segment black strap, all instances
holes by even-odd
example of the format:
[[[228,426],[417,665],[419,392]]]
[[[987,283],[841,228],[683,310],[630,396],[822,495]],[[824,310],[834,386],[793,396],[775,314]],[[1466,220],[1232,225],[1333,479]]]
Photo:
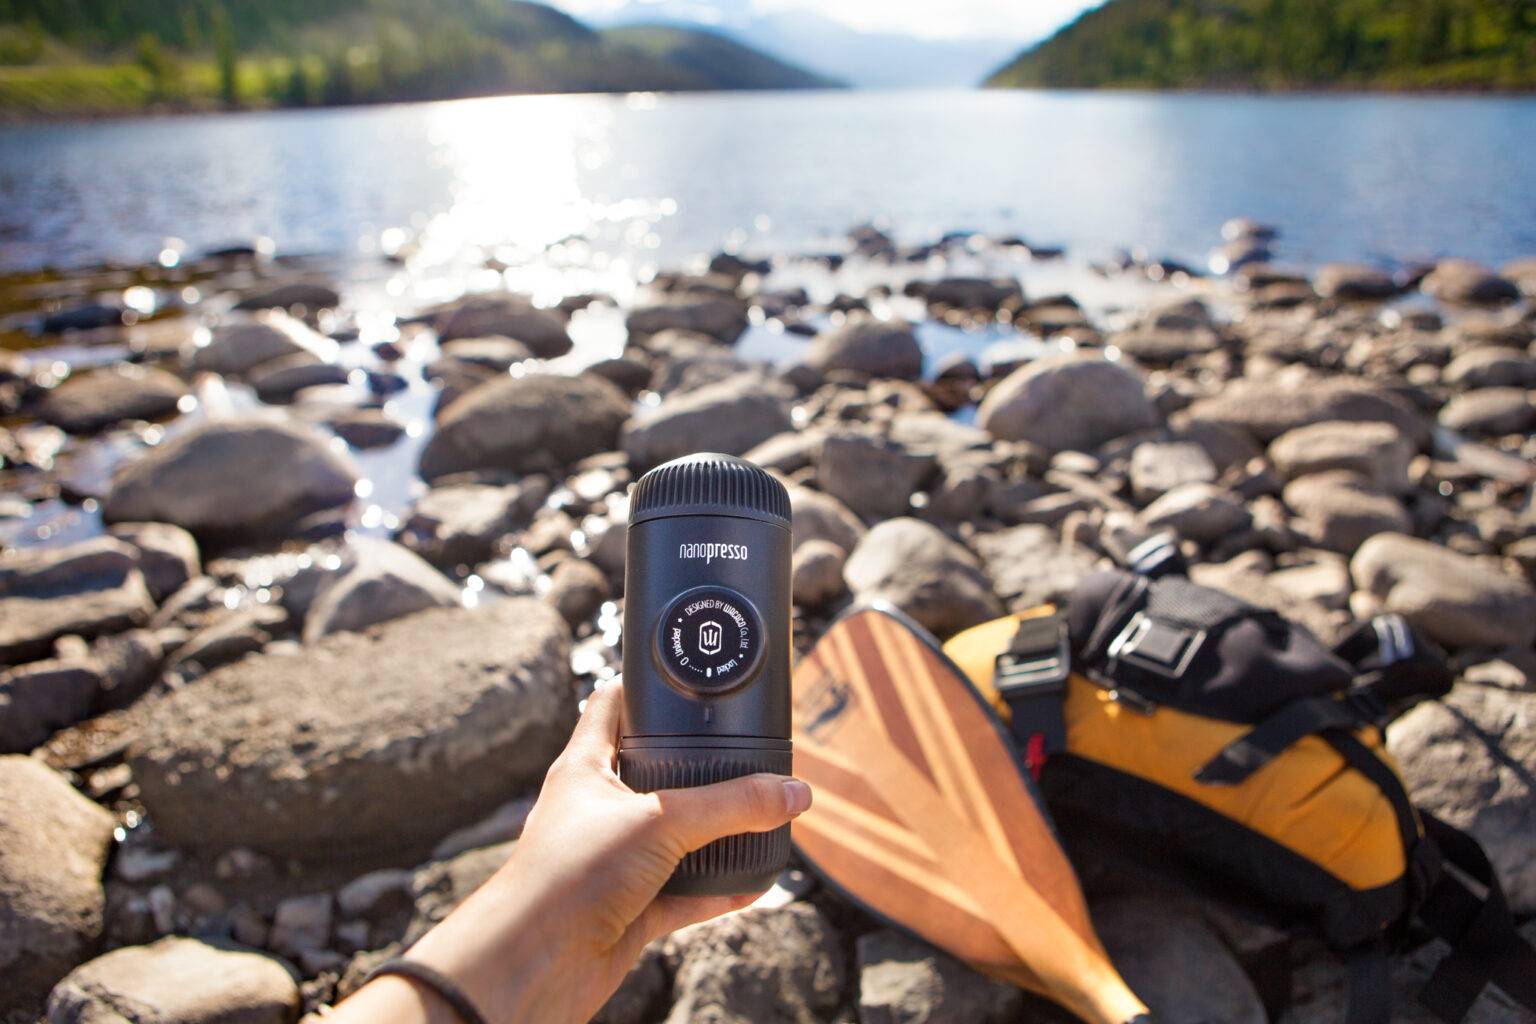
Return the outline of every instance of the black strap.
[[[1387,945],[1384,939],[1377,939],[1354,948],[1345,954],[1344,960],[1347,971],[1348,989],[1345,1024],[1390,1024],[1392,1001],[1391,973]]]
[[[1379,615],[1359,627],[1335,647],[1334,653],[1355,668],[1356,684],[1350,693],[1373,704],[1377,724],[1385,725],[1418,702],[1443,696],[1452,688],[1454,677],[1444,652],[1412,628],[1401,615]]]
[[[1008,648],[997,657],[994,668],[994,687],[1009,706],[1011,729],[1031,768],[1037,770],[1047,756],[1066,749],[1064,698],[1071,662],[1067,623],[1061,615],[1029,617],[1021,620]]]
[[[1437,844],[1447,863],[1454,866],[1487,890],[1481,898],[1453,872],[1443,872],[1419,911],[1420,920],[1451,945],[1451,952],[1441,961],[1420,994],[1420,1003],[1450,1024],[1463,1020],[1488,982],[1496,984],[1510,997],[1536,1013],[1536,952],[1517,932],[1499,881],[1481,846],[1469,835],[1422,811],[1425,833]]]
[[[1188,565],[1179,548],[1176,534],[1169,532],[1161,532],[1122,552],[1114,549],[1112,553],[1124,567],[1142,576],[1153,579],[1171,575],[1184,576],[1188,575]]]
[[[403,958],[387,960],[369,973],[365,980],[365,984],[385,975],[395,975],[408,978],[429,989],[446,1003],[465,1024],[487,1024],[486,1020],[457,984],[445,975],[419,962]]]
[[[1304,737],[1332,729],[1354,730],[1364,724],[1359,710],[1351,704],[1329,697],[1301,698],[1286,705],[1224,748],[1194,774],[1196,781],[1210,785],[1240,785],[1275,757]]]

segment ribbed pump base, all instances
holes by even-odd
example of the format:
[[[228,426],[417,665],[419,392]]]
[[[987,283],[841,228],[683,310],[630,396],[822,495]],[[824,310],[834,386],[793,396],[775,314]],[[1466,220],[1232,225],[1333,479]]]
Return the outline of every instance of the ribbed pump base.
[[[788,863],[790,852],[790,829],[788,825],[770,832],[733,835],[711,843],[685,857],[662,892],[677,895],[729,895],[757,892],[769,887]],[[695,748],[625,748],[619,752],[620,777],[632,790],[643,792],[705,785],[755,773],[792,774],[792,752],[787,750]]]

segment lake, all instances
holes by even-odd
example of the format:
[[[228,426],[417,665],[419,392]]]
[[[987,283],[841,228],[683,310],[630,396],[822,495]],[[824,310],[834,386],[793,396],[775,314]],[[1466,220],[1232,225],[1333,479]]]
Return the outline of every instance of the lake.
[[[271,236],[281,251],[367,254],[389,228],[423,229],[422,244],[456,252],[466,243],[509,247],[515,257],[569,238],[626,264],[665,262],[723,246],[774,252],[834,246],[855,221],[889,217],[898,235],[916,240],[952,230],[1003,232],[1093,255],[1134,244],[1185,261],[1202,259],[1225,219],[1241,214],[1277,223],[1285,230],[1282,258],[1303,264],[1332,259],[1412,261],[1454,254],[1496,263],[1536,251],[1536,99],[1487,97],[1183,95],[958,91],[522,97],[397,106],[0,128],[0,269],[152,259],[171,235],[195,250],[257,235]]]

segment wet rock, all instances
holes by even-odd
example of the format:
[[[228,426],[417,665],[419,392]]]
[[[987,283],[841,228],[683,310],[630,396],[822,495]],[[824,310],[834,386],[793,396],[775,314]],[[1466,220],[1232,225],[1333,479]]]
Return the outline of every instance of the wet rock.
[[[1169,899],[1153,896],[1121,896],[1097,901],[1092,908],[1093,921],[1116,968],[1159,1022],[1170,1024],[1204,1024],[1220,1020],[1224,1024],[1267,1024],[1268,1016],[1257,991],[1215,929],[1201,917]],[[1189,964],[1201,964],[1199,984],[1190,985]]]
[[[255,293],[240,300],[233,308],[238,311],[251,311],[269,309],[292,309],[298,306],[310,311],[334,308],[340,303],[340,296],[335,289],[326,285],[312,282],[296,281],[284,283]]]
[[[936,1024],[947,1021],[964,1021],[979,1024],[1002,1024],[1019,1019],[1023,1006],[1022,992],[1014,986],[988,978],[945,953],[918,940],[887,928],[862,935],[856,942],[860,1024]]]
[[[510,338],[520,342],[539,358],[555,358],[569,352],[572,347],[564,319],[551,310],[537,308],[523,296],[505,294],[472,296],[438,312],[434,319],[441,344],[459,339],[497,336]]]
[[[1218,351],[1222,345],[1220,336],[1208,328],[1186,329],[1138,329],[1113,335],[1106,341],[1144,366],[1168,367],[1184,360]]]
[[[263,364],[280,358],[307,354],[321,362],[333,362],[338,349],[336,343],[318,334],[302,322],[280,311],[259,312],[217,327],[204,339],[207,343],[191,351],[188,361],[191,370],[229,375],[243,375]]]
[[[1054,452],[1063,450],[1090,451],[1119,436],[1157,425],[1159,418],[1145,394],[1140,376],[1133,370],[1094,353],[1076,352],[1041,358],[1013,372],[987,395],[978,412],[977,425],[1000,440],[1027,441]]]
[[[302,1006],[299,988],[289,969],[273,958],[229,944],[169,936],[150,945],[120,948],[80,966],[61,981],[49,998],[47,1024],[292,1024]]]
[[[66,779],[39,761],[23,756],[0,757],[0,801],[7,811],[0,819],[0,971],[5,979],[5,995],[12,1010],[40,1003],[57,980],[92,952],[101,935],[105,902],[101,882],[115,823],[112,815],[75,791]]]
[[[99,669],[87,659],[50,659],[0,671],[0,753],[24,753],[45,742],[57,730],[88,718],[101,686]]]
[[[1527,582],[1501,572],[1495,564],[1451,551],[1434,544],[1403,535],[1385,534],[1371,538],[1357,552],[1349,565],[1358,590],[1355,610],[1363,619],[1377,610],[1400,613],[1434,640],[1450,648],[1528,646],[1536,639],[1536,591]]]
[[[1251,514],[1241,500],[1225,489],[1212,484],[1193,483],[1183,485],[1167,492],[1144,509],[1141,514],[1142,521],[1152,530],[1174,530],[1180,537],[1202,544],[1212,544],[1231,534],[1246,530],[1252,523]]]
[[[1490,269],[1474,262],[1460,259],[1441,260],[1420,285],[1424,292],[1444,302],[1479,305],[1495,305],[1515,301],[1520,298],[1519,289],[1511,282],[1499,276]]]
[[[200,557],[195,538],[186,530],[168,523],[144,522],[122,522],[109,527],[110,536],[129,544],[137,553],[137,562],[152,597],[157,603],[163,601],[201,571]]]
[[[733,344],[747,326],[747,305],[734,297],[685,294],[670,297],[661,303],[634,308],[625,319],[631,339],[640,339],[668,330],[678,330],[702,333],[724,343]]]
[[[1293,429],[1327,421],[1382,422],[1394,425],[1417,446],[1422,446],[1428,436],[1428,425],[1424,417],[1400,396],[1368,382],[1349,378],[1299,374],[1256,379],[1248,378],[1228,381],[1216,395],[1195,402],[1175,420],[1180,425],[1201,421],[1226,425],[1248,434],[1253,440],[1266,445]]]
[[[813,539],[800,543],[795,550],[792,563],[792,594],[795,603],[803,608],[816,609],[825,606],[845,592],[843,569],[848,554],[845,550],[828,540]]]
[[[1190,442],[1154,443],[1138,445],[1132,455],[1129,471],[1132,490],[1138,501],[1148,502],[1180,486],[1193,483],[1214,483],[1217,477],[1217,469],[1211,458],[1200,445]]]
[[[284,402],[292,400],[296,393],[305,388],[344,384],[349,380],[349,369],[338,364],[325,362],[306,352],[272,360],[257,367],[249,375],[249,381],[263,402]]]
[[[155,610],[133,547],[111,538],[99,538],[60,548],[23,550],[0,553],[0,666],[48,655],[56,638],[70,633],[89,638],[143,624]]]
[[[708,385],[665,401],[634,416],[622,430],[622,447],[636,466],[648,468],[688,454],[707,450],[736,456],[793,426],[784,400],[759,378],[746,376]]]
[[[805,362],[819,372],[845,371],[873,378],[920,379],[924,356],[910,325],[901,321],[884,321],[865,316],[851,316],[845,323],[819,334],[805,357]]]
[[[1391,424],[1378,422],[1353,423],[1328,421],[1298,428],[1282,435],[1270,445],[1268,453],[1272,464],[1289,481],[1309,474],[1343,471],[1358,475],[1376,488],[1392,494],[1403,494],[1411,490],[1408,467],[1416,453],[1413,443]]]
[[[562,617],[573,629],[591,620],[609,595],[609,587],[603,571],[591,563],[572,558],[561,562],[551,574],[551,587],[546,599],[558,610]]]
[[[353,501],[358,472],[349,459],[337,453],[319,432],[294,424],[254,419],[209,422],[129,458],[115,472],[102,512],[108,523],[153,521],[171,523],[186,529],[203,541],[217,544],[290,536],[305,517],[343,507]]]
[[[360,631],[370,626],[431,608],[452,608],[462,604],[458,587],[416,554],[399,545],[381,539],[361,537],[349,544],[347,569],[321,589],[305,617],[303,636],[306,644],[330,633]]]
[[[1438,419],[1441,425],[1451,430],[1474,435],[1494,436],[1526,432],[1536,425],[1536,404],[1532,393],[1519,388],[1490,387],[1455,396],[1441,409]]]
[[[522,342],[507,337],[485,337],[481,338],[461,338],[444,342],[441,347],[444,356],[478,365],[497,372],[505,372],[513,365],[535,357],[532,350]]]
[[[178,402],[188,394],[185,384],[171,373],[151,367],[120,364],[73,376],[44,396],[37,409],[38,419],[72,433],[91,433],[125,420],[150,420],[177,413]]]
[[[321,422],[354,449],[364,450],[388,447],[398,441],[405,432],[405,426],[380,409],[358,409],[325,417]]]
[[[588,456],[616,448],[619,429],[629,414],[629,399],[610,382],[597,377],[533,374],[521,377],[499,377],[475,388],[440,414],[437,431],[420,454],[420,473],[430,481],[449,474],[482,469],[519,473],[561,469]]]
[[[1001,614],[1002,608],[974,555],[930,524],[912,518],[896,518],[877,524],[856,544],[845,565],[843,577],[859,601],[885,600],[902,610],[942,639]]]
[[[1497,347],[1479,347],[1457,356],[1445,369],[1442,375],[1443,382],[1455,388],[1536,388],[1536,359],[1517,348]]]
[[[1045,525],[1025,524],[1002,531],[977,535],[974,544],[998,593],[1011,610],[1024,610],[1044,603],[1061,601],[1071,594],[1080,580],[1094,569],[1096,559],[1084,549],[1062,543],[1053,529]]]
[[[934,458],[914,455],[900,445],[878,436],[863,433],[841,432],[826,437],[815,456],[817,480],[823,491],[839,499],[855,513],[867,519],[886,518],[902,515],[908,511],[911,495],[933,468]]]
[[[1376,488],[1371,481],[1351,472],[1333,471],[1299,477],[1287,485],[1283,493],[1284,501],[1298,516],[1295,528],[1320,548],[1350,555],[1371,537],[1383,533],[1403,534],[1411,531],[1412,521],[1407,511],[1395,497]]]
[[[928,304],[947,306],[963,310],[975,310],[995,312],[1007,305],[1022,305],[1024,298],[1023,290],[1017,280],[1010,278],[989,279],[969,277],[950,277],[925,287],[923,297]]]
[[[665,941],[665,954],[674,966],[673,1005],[665,1020],[669,1024],[709,1021],[718,1024],[748,1024],[762,1019],[764,1008],[770,1006],[775,1020],[789,1024],[809,1024],[831,1020],[840,1002],[848,970],[841,942],[830,920],[808,903],[795,903],[780,909],[750,909],[682,930]]]
[[[865,526],[842,502],[828,495],[799,486],[789,486],[791,506],[793,539],[797,547],[812,540],[825,540],[841,548],[846,552],[851,552],[865,533]]]
[[[1384,300],[1397,294],[1400,289],[1391,276],[1384,271],[1360,264],[1346,263],[1328,263],[1319,268],[1313,278],[1313,286],[1319,297],[1347,302]]]
[[[1530,838],[1536,828],[1536,694],[1465,683],[1456,687],[1443,701],[1427,702],[1411,710],[1388,730],[1388,746],[1401,768],[1415,803],[1454,826],[1467,830],[1481,842],[1500,878],[1512,910],[1518,915],[1536,914],[1536,861],[1531,858]]]
[[[434,488],[416,502],[396,536],[397,541],[439,567],[472,565],[493,557],[501,541],[530,521],[548,493],[548,484],[538,481],[503,487],[483,485],[460,485]]]
[[[535,785],[562,746],[574,720],[567,627],[554,610],[536,600],[510,599],[473,609],[432,609],[370,629],[369,633],[331,635],[292,654],[250,656],[154,702],[128,759],[158,829],[172,842],[215,848],[246,845],[285,855],[336,856],[353,846],[371,843],[406,844],[430,839],[491,810],[511,791]]]

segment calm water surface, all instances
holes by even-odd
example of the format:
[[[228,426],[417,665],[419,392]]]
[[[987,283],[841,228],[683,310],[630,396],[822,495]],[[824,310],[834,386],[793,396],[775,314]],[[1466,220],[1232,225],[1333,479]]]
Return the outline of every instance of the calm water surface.
[[[572,237],[620,262],[620,271],[730,244],[765,252],[830,245],[854,221],[889,217],[899,234],[916,239],[955,229],[1007,232],[1093,254],[1132,244],[1189,261],[1203,256],[1225,218],[1241,214],[1272,221],[1285,228],[1284,258],[1300,263],[1342,258],[1406,261],[1453,254],[1496,262],[1536,252],[1536,99],[1362,96],[1261,97],[1017,92],[851,93],[509,98],[373,108],[0,128],[0,269],[150,259],[172,235],[196,249],[254,235],[271,236],[281,250],[355,254],[378,246],[381,231],[404,225],[447,253],[467,242],[533,252]]]

